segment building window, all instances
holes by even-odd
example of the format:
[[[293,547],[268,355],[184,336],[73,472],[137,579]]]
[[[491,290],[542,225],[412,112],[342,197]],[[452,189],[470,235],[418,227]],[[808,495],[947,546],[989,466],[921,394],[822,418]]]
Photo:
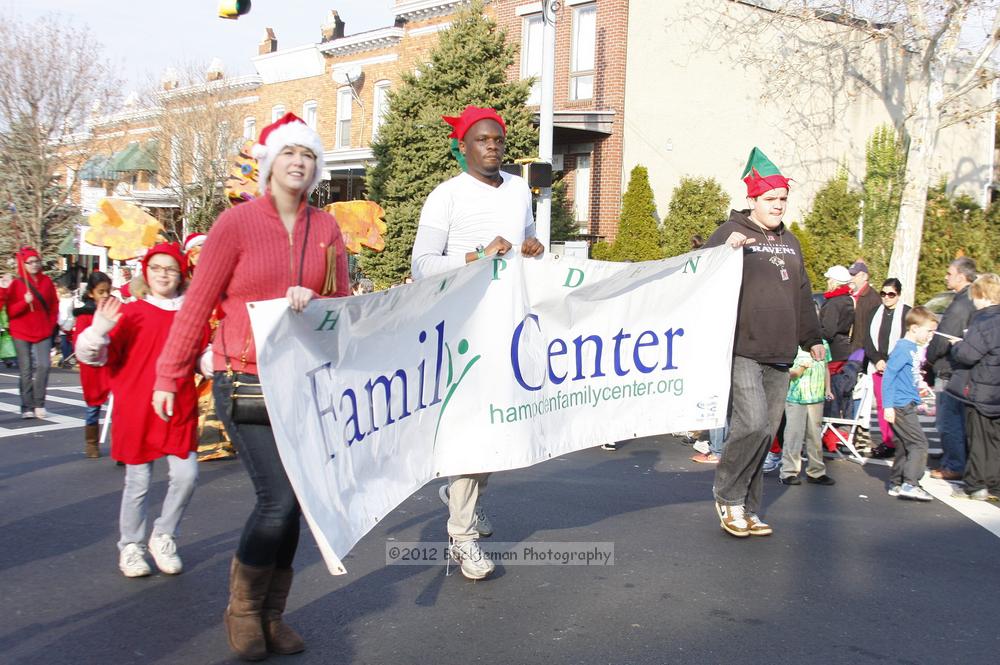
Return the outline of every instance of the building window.
[[[535,78],[526,104],[533,105],[541,104],[541,85],[543,42],[543,16],[539,14],[524,17],[522,26],[521,79]]]
[[[244,139],[252,140],[256,139],[256,125],[254,117],[246,117],[243,122],[243,135]]]
[[[384,123],[388,108],[389,103],[388,94],[390,86],[390,81],[378,81],[374,87],[374,106],[372,136],[373,141],[377,138],[380,127]]]
[[[279,105],[272,106],[271,115],[271,122],[274,122],[286,114],[285,105]]]
[[[307,126],[316,131],[317,126],[318,103],[313,100],[304,103],[302,110],[302,118]]]
[[[596,41],[596,5],[591,4],[574,8],[572,43],[572,52],[570,72],[570,83],[569,98],[575,100],[593,98]]]
[[[182,145],[180,137],[175,136],[171,138],[170,149],[170,180],[173,185],[180,184],[182,176],[181,168],[182,152]]]
[[[337,96],[337,115],[336,148],[346,148],[350,147],[351,120],[352,110],[352,91],[350,87],[344,87],[339,90]]]
[[[585,228],[589,220],[589,214],[591,194],[591,159],[590,155],[577,155],[576,163],[574,206],[575,218]]]

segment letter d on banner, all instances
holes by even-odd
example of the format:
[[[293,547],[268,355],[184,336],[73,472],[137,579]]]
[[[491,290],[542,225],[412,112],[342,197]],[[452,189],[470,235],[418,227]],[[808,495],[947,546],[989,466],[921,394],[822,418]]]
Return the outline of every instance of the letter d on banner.
[[[564,287],[573,288],[577,287],[583,283],[585,275],[583,271],[576,268],[570,268],[567,274]],[[574,279],[576,279],[575,284]]]

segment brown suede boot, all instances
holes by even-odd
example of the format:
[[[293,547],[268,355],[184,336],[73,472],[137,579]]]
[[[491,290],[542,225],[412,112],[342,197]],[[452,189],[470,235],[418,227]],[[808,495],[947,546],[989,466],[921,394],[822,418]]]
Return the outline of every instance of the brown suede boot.
[[[85,425],[85,454],[87,458],[100,458],[99,445],[99,425]]]
[[[294,654],[304,651],[305,647],[304,641],[296,631],[283,621],[282,617],[293,580],[293,569],[289,568],[285,569],[276,568],[273,573],[262,613],[264,630],[268,651],[278,654]]]
[[[272,567],[256,567],[243,564],[234,555],[230,572],[230,595],[229,604],[224,614],[224,621],[230,647],[242,660],[257,661],[265,659],[268,654],[262,623],[262,611],[273,571]]]

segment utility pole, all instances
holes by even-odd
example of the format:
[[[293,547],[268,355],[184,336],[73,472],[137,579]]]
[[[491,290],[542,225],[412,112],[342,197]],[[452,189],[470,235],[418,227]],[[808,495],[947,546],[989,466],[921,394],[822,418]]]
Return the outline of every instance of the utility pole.
[[[538,157],[540,161],[551,164],[553,156],[554,71],[555,62],[556,15],[561,6],[558,0],[542,0],[543,29],[542,52],[541,92]],[[551,210],[552,190],[550,186],[541,189],[536,210],[536,236],[548,253],[549,249],[551,230]]]

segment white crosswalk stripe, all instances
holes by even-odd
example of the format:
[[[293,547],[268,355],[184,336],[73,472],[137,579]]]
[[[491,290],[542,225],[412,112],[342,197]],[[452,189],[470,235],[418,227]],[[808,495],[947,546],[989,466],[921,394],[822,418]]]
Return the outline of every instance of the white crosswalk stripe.
[[[18,387],[0,388],[0,439],[71,429],[83,428],[85,421],[83,417],[86,404],[82,397],[82,388],[78,386],[57,386],[49,385],[46,396],[46,406],[47,416],[43,419],[20,420],[21,411]],[[18,375],[0,374],[0,376],[16,379]]]

